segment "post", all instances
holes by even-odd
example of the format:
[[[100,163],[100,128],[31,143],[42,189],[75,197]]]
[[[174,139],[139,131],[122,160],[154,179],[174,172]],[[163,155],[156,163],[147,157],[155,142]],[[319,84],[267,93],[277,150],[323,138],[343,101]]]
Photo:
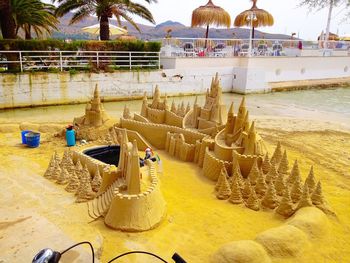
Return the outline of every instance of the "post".
[[[63,69],[62,56],[62,51],[59,52],[60,60],[60,70],[62,73]]]
[[[248,57],[251,57],[252,55],[252,42],[253,26],[253,14],[252,11],[249,15],[250,21],[250,33],[249,42]]]
[[[22,73],[23,71],[22,58],[22,53],[23,52],[19,51],[19,55],[20,65],[20,69]]]
[[[162,68],[161,67],[160,54],[160,52],[158,52],[158,69]]]
[[[132,68],[132,64],[131,59],[132,59],[131,54],[131,52],[129,52],[129,67],[130,71]]]
[[[96,55],[96,61],[97,69],[99,69],[99,53],[97,50]]]
[[[330,26],[332,15],[333,8],[334,4],[334,0],[330,0],[330,4],[329,9],[328,16],[326,29],[326,33],[324,45],[324,49],[327,49],[328,48],[328,44],[330,32]]]

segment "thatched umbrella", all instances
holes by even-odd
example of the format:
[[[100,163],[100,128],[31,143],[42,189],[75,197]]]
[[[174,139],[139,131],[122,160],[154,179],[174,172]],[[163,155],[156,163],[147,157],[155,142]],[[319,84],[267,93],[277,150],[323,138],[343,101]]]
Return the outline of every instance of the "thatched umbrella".
[[[192,14],[192,20],[191,27],[195,27],[206,26],[206,33],[205,38],[207,39],[208,38],[209,30],[209,25],[224,26],[228,28],[230,27],[231,23],[231,19],[229,14],[222,8],[213,4],[212,0],[208,0],[210,1],[205,5],[199,7],[194,10]]]
[[[254,37],[254,28],[262,26],[272,26],[274,23],[274,19],[272,15],[270,13],[263,9],[259,9],[256,4],[257,0],[252,0],[253,4],[253,5],[250,9],[246,10],[241,13],[236,17],[234,22],[234,26],[240,27],[245,26],[250,26],[252,22],[253,29],[252,27],[253,33],[253,39]],[[254,14],[256,19],[254,19],[251,23],[250,18],[250,17],[252,13]]]

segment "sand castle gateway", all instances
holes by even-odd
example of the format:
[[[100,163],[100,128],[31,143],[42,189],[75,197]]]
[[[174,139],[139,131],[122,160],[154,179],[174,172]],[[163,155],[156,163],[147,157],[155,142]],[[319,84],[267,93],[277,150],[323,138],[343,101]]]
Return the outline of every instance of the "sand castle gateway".
[[[254,122],[249,122],[249,114],[243,97],[235,115],[233,102],[227,111],[221,100],[221,90],[219,78],[217,74],[212,80],[211,88],[207,91],[204,106],[199,106],[196,99],[193,105],[171,104],[170,109],[167,97],[162,100],[159,88],[155,88],[151,103],[144,97],[140,114],[134,113],[133,117],[126,106],[119,123],[111,123],[103,108],[97,86],[93,98],[86,108],[85,115],[74,120],[78,137],[93,141],[66,151],[62,159],[54,152],[44,177],[64,186],[66,190],[76,195],[76,202],[87,202],[89,215],[94,219],[102,218],[107,226],[117,230],[130,231],[145,231],[159,226],[166,214],[166,201],[163,197],[157,172],[158,163],[147,160],[144,166],[140,167],[140,155],[139,151],[151,147],[166,151],[171,155],[182,161],[195,163],[201,168],[204,176],[216,182],[214,189],[215,196],[220,200],[225,200],[248,209],[274,212],[284,218],[294,217],[287,223],[286,228],[304,213],[325,220],[325,214],[334,215],[326,202],[322,192],[321,183],[316,181],[312,166],[307,178],[303,184],[297,159],[290,170],[287,153],[279,143],[270,159],[262,139],[256,131]],[[275,257],[279,253],[274,250],[274,243],[279,236],[274,233],[267,243],[262,232],[249,248],[249,253],[257,247],[264,259],[260,262],[270,262],[266,252]],[[113,164],[104,162],[89,153],[101,149],[110,149],[115,146],[115,159],[119,160]],[[222,253],[237,253],[237,245],[230,246],[229,250],[221,249],[214,256],[216,262],[226,262]],[[294,256],[302,252],[302,246],[289,253]],[[282,240],[281,249],[290,244]]]

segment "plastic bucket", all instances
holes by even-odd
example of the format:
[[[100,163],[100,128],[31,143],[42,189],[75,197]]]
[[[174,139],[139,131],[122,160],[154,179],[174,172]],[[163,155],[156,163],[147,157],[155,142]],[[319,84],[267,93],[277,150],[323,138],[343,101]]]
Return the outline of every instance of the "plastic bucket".
[[[33,132],[29,132],[25,134],[26,140],[26,144],[29,146],[27,147],[35,148],[39,146],[40,142],[40,133]]]
[[[26,139],[25,134],[29,133],[30,132],[32,131],[28,130],[24,130],[20,132],[22,133],[21,134],[22,144],[26,144]]]

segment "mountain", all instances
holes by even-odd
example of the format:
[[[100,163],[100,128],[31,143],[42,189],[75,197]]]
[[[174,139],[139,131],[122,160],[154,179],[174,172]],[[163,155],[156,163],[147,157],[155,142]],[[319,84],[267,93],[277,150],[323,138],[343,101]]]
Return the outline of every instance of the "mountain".
[[[164,38],[166,34],[167,30],[171,29],[171,36],[181,38],[203,38],[205,35],[205,28],[194,28],[188,27],[178,22],[169,20],[154,26],[150,26],[141,24],[137,24],[140,29],[141,33],[136,30],[129,22],[123,22],[121,26],[126,26],[130,35],[136,36],[137,38],[150,40]],[[68,25],[73,13],[69,13],[61,18],[60,19],[60,23],[58,27],[59,31],[53,32],[52,37],[63,39],[69,38],[74,39],[97,39],[98,35],[91,35],[83,32],[81,28],[99,23],[95,16],[90,16],[75,24]],[[209,33],[209,38],[221,38],[230,39],[234,37],[240,39],[249,38],[250,30],[246,28],[238,28],[224,29],[210,28]],[[255,30],[255,38],[278,39],[289,39],[291,36],[280,34],[270,34]],[[110,24],[118,25],[116,20],[111,20]]]

